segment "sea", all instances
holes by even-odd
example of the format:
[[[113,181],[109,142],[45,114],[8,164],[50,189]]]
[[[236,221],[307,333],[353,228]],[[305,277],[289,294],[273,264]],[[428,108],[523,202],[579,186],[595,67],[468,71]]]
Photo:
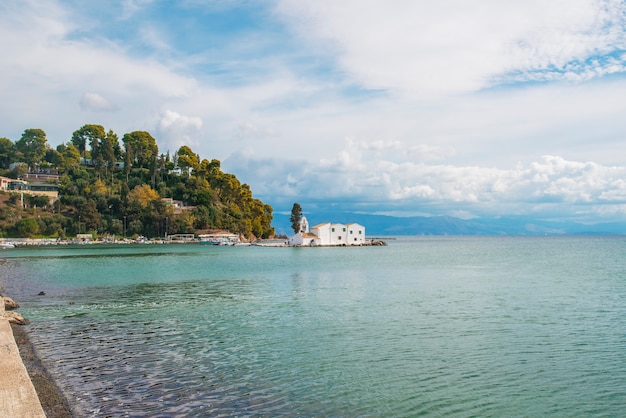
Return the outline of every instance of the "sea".
[[[38,354],[80,417],[252,417],[466,417],[505,416],[518,417],[559,416],[617,417],[626,415],[626,237],[430,237],[388,237],[386,247],[335,247],[319,248],[233,247],[193,245],[89,245],[16,248],[0,252],[0,289],[21,303],[20,312],[32,322],[26,327]]]

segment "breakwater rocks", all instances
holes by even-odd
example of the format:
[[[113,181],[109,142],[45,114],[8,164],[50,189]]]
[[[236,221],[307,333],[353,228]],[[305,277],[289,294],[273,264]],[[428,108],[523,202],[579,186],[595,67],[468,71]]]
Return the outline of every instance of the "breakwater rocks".
[[[385,241],[376,239],[371,239],[369,245],[374,246],[386,246],[388,245]]]
[[[13,310],[19,308],[19,304],[18,304],[11,298],[6,296],[2,296],[2,302],[4,306],[4,311],[3,316],[11,323],[19,325],[26,325],[31,323],[19,313]]]

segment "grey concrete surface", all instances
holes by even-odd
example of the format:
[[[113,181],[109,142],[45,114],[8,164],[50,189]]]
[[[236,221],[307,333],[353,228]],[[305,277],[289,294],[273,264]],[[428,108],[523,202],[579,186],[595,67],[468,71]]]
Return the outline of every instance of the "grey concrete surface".
[[[34,387],[23,363],[8,320],[4,316],[5,309],[3,303],[0,303],[0,417],[29,418],[46,417]]]

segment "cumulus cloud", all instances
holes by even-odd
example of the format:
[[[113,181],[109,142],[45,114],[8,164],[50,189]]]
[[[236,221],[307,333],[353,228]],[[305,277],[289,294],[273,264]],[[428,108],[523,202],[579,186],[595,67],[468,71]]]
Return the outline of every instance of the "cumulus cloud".
[[[93,92],[85,92],[81,98],[79,103],[81,107],[86,110],[101,111],[114,111],[118,110],[118,107],[100,94]]]
[[[454,215],[462,212],[467,217],[492,216],[515,214],[546,216],[554,211],[554,205],[559,205],[564,215],[590,218],[609,213],[607,206],[620,207],[626,205],[626,166],[607,166],[592,162],[569,161],[559,156],[544,156],[539,160],[510,169],[502,169],[474,166],[461,166],[403,162],[399,163],[371,157],[377,144],[360,145],[360,151],[355,152],[353,141],[347,140],[345,149],[332,160],[292,162],[288,164],[276,159],[255,159],[254,155],[233,155],[225,164],[240,173],[258,193],[280,202],[288,202],[296,198],[301,202],[336,201],[353,203],[353,210],[361,205],[378,206],[378,211],[388,211],[392,208],[398,214],[419,212],[424,213]]]
[[[18,132],[33,124],[40,126],[49,133],[49,138],[63,138],[87,121],[76,116],[76,98],[80,97],[79,104],[83,109],[102,113],[102,123],[115,130],[126,131],[137,129],[148,130],[154,123],[153,109],[147,104],[173,100],[191,94],[196,86],[196,81],[191,77],[180,75],[165,65],[150,58],[130,56],[120,41],[107,40],[100,37],[76,36],[80,29],[75,22],[90,21],[73,14],[77,12],[64,3],[53,0],[41,1],[19,1],[9,0],[0,4],[3,23],[0,27],[0,36],[3,40],[0,50],[7,59],[0,61],[0,71],[3,75],[0,84],[5,100],[0,106],[0,113],[8,116],[3,122],[7,135]],[[112,112],[122,103],[125,112]],[[115,97],[116,104],[111,101],[110,97]]]
[[[183,115],[177,112],[170,110],[164,110],[161,115],[158,126],[160,146],[174,152],[184,145],[190,146],[193,149],[197,144],[195,139],[199,136],[203,123],[201,117]]]
[[[54,0],[7,0],[0,3],[3,24],[0,28],[0,74],[2,136],[17,137],[29,126],[43,127],[51,140],[60,140],[85,123],[83,112],[75,112],[77,97],[83,110],[98,112],[98,122],[120,134],[134,130],[153,130],[162,151],[188,145],[203,158],[221,158],[225,170],[233,172],[270,203],[301,196],[316,202],[344,202],[365,211],[446,214],[551,213],[620,216],[626,206],[624,159],[626,152],[626,78],[607,74],[623,73],[626,60],[626,3],[618,0],[441,1],[437,2],[349,0],[238,2],[242,7],[232,8],[232,2],[157,2],[150,0],[120,0],[115,6]],[[230,18],[243,14],[236,31],[206,30],[204,6],[217,21],[224,10]],[[182,31],[180,21],[190,23]]]
[[[616,0],[484,1],[443,0],[436,2],[399,1],[387,2],[352,0],[338,2],[331,0],[304,2],[296,0],[279,0],[278,10],[299,35],[313,44],[325,46],[333,54],[343,70],[358,83],[370,89],[386,89],[420,99],[479,90],[503,82],[563,79],[587,79],[608,73],[625,71],[623,57],[611,55],[625,46],[624,23],[624,3]]]

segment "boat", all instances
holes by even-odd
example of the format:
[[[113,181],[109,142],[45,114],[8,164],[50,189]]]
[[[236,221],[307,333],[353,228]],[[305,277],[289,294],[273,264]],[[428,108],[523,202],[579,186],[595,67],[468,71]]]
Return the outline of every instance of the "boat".
[[[10,243],[0,243],[0,249],[6,249],[15,248],[15,245]]]

